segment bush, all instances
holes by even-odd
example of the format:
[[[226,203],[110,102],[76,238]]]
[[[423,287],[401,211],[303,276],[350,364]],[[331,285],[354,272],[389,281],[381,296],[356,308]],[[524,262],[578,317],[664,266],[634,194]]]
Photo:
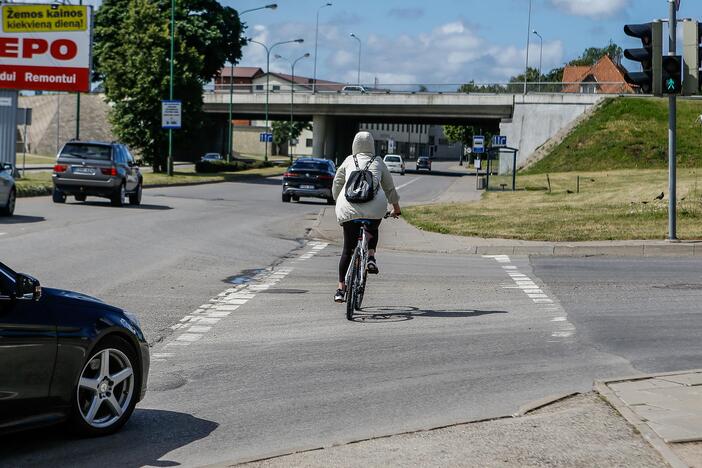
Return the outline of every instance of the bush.
[[[200,161],[195,164],[195,169],[197,173],[208,173],[231,172],[235,172],[250,169],[273,167],[272,162],[257,161],[247,162],[205,161]]]

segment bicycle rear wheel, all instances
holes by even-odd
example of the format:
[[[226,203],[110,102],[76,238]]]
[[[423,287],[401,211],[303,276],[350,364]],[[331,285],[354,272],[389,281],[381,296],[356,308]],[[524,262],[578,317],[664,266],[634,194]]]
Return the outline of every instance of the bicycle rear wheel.
[[[346,304],[346,316],[348,321],[353,321],[354,309],[357,299],[357,280],[358,260],[357,256],[354,256],[352,265],[352,269],[350,277],[348,279],[346,286],[348,293]]]
[[[365,272],[359,271],[358,274],[359,278],[356,281],[356,300],[354,305],[355,311],[360,311],[362,307],[362,303],[363,301],[366,284],[367,274],[366,276]]]

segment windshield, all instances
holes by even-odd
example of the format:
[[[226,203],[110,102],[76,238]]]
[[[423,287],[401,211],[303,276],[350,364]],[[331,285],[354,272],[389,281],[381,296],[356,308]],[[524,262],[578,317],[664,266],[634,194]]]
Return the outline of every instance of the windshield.
[[[397,163],[401,162],[401,161],[400,157],[396,156],[388,156],[385,158],[385,162],[390,162]]]
[[[78,158],[87,159],[110,160],[111,156],[111,146],[107,145],[91,144],[87,144],[67,143],[61,152],[60,156],[74,157]]]
[[[329,165],[322,163],[317,163],[306,162],[302,163],[295,163],[292,167],[292,171],[316,171],[325,172],[329,170]]]

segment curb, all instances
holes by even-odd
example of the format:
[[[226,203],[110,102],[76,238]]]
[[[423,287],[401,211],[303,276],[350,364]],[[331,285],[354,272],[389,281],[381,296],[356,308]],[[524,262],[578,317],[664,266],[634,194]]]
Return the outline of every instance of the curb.
[[[243,179],[264,178],[279,177],[279,175],[261,176],[263,175],[250,175],[245,174],[238,176],[238,180],[220,180],[202,181],[184,182],[169,184],[154,184],[144,185],[144,190],[159,188],[179,187],[218,184],[221,183],[226,183],[237,182]],[[31,198],[51,195],[53,186],[41,186],[38,188],[42,189],[45,188],[45,191],[38,191],[27,194],[18,193],[17,198]]]
[[[613,383],[637,381],[660,377],[684,374],[689,373],[702,372],[702,370],[690,370],[688,371],[681,371],[664,373],[640,375],[629,377],[624,377],[595,381],[593,387],[594,390],[638,431],[641,435],[662,457],[672,468],[689,468],[689,465],[682,461],[669,445],[624,402],[616,394],[608,385]]]

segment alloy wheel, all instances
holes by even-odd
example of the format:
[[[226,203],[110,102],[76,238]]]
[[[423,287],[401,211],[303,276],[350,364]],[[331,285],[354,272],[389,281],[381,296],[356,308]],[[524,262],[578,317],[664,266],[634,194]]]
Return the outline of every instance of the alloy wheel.
[[[82,417],[87,424],[98,429],[109,427],[118,421],[127,410],[134,397],[135,377],[131,361],[122,351],[112,348],[108,348],[100,351],[91,358],[85,366],[82,372],[77,389],[77,398],[78,408]]]

